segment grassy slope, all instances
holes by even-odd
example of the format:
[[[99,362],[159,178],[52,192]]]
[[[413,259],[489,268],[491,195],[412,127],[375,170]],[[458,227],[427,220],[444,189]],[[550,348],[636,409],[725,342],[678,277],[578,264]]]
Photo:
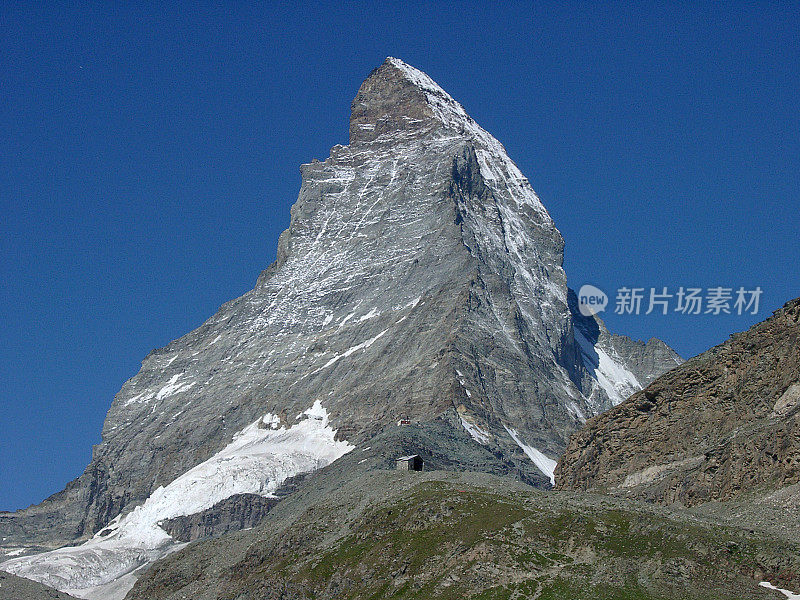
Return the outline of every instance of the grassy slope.
[[[195,588],[207,590],[202,597],[233,599],[304,598],[371,599],[385,598],[500,599],[518,598],[623,600],[776,598],[776,594],[757,587],[758,579],[800,571],[800,547],[763,533],[718,525],[691,515],[613,499],[521,489],[512,490],[497,478],[492,486],[474,484],[468,477],[436,479],[431,473],[414,481],[415,474],[403,474],[404,485],[385,494],[381,500],[354,510],[358,500],[345,495],[315,503],[286,529],[266,535],[210,578],[208,564],[195,563],[194,573],[206,578]],[[180,572],[167,563],[154,569],[139,585],[140,598],[179,598],[190,590]],[[382,473],[372,476],[374,486],[391,487],[400,475]],[[193,553],[202,553],[203,543]]]

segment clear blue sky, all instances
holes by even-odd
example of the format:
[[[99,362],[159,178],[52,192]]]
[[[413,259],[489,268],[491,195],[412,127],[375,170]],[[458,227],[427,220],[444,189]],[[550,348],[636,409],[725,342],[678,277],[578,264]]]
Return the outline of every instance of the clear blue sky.
[[[427,71],[507,148],[551,212],[566,241],[566,268],[571,286],[592,283],[612,292],[621,286],[762,286],[764,293],[759,316],[606,316],[610,329],[639,338],[661,337],[685,356],[696,354],[752,324],[800,293],[800,109],[800,13],[796,3],[606,3],[466,4],[397,2],[367,7],[345,3],[304,3],[308,8],[282,10],[236,2],[165,8],[160,4],[105,5],[3,2],[0,9],[0,242],[2,250],[0,312],[0,509],[17,509],[60,489],[86,466],[113,396],[148,352],[200,325],[220,304],[251,289],[259,272],[269,264],[299,188],[299,164],[327,156],[331,145],[346,143],[349,104],[363,78],[389,54]]]

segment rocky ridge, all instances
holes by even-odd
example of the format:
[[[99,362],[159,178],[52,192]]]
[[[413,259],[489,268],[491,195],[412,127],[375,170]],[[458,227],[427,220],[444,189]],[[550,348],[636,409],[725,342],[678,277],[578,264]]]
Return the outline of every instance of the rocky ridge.
[[[555,473],[558,489],[597,490],[667,504],[677,503],[690,506],[712,501],[722,501],[781,488],[800,482],[800,299],[792,300],[766,320],[667,373],[617,407],[590,420],[584,428],[573,435]]]
[[[0,571],[0,600],[75,600],[74,597],[50,587],[41,584],[24,578]]]

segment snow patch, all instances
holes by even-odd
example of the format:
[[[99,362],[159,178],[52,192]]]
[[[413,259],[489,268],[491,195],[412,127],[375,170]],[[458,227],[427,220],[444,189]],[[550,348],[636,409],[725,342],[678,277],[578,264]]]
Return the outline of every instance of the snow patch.
[[[790,600],[800,600],[800,594],[796,594],[788,590],[779,588],[775,586],[769,582],[765,581],[759,583],[759,586],[779,592],[786,596]]]
[[[579,407],[574,401],[570,400],[566,405],[567,411],[578,419],[581,423],[585,423],[588,419],[586,417]]]
[[[154,396],[154,392],[147,391],[136,395],[132,397],[125,402],[124,406],[127,406],[131,404],[144,402],[150,399]]]
[[[182,377],[184,373],[180,373],[173,376],[166,385],[161,388],[155,395],[156,400],[161,400],[167,397],[187,390],[196,384],[193,382],[188,382],[178,383],[178,379]]]
[[[339,327],[341,327],[345,325],[348,321],[354,317],[355,317],[356,312],[352,312],[342,319],[343,320],[339,323]]]
[[[465,419],[464,415],[459,415],[463,427],[475,441],[485,446],[490,440],[490,434],[481,428]]]
[[[358,351],[369,347],[376,341],[382,337],[389,330],[384,330],[374,337],[367,340],[357,345],[350,348],[344,352],[330,359],[325,365],[308,374],[312,375],[322,370],[331,366],[343,358],[347,357]]]
[[[370,319],[380,315],[380,313],[376,308],[372,308],[369,313],[358,318],[358,322],[363,322]]]
[[[537,449],[522,442],[516,430],[511,429],[504,425],[504,427],[515,442],[534,463],[541,472],[547,475],[553,485],[555,484],[554,475],[554,470],[558,462],[549,458]]]

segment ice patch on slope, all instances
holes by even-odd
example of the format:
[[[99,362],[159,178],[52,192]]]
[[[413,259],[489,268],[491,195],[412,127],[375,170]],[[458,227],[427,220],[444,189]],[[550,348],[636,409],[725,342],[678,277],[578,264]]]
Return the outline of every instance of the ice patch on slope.
[[[206,461],[192,468],[165,487],[158,487],[144,503],[122,518],[115,518],[108,527],[80,546],[62,548],[54,551],[7,561],[0,566],[4,570],[86,598],[92,593],[87,589],[106,585],[147,563],[162,557],[176,546],[175,541],[158,525],[163,520],[200,512],[233,495],[248,493],[271,496],[287,478],[324,467],[355,448],[347,442],[335,440],[336,431],[329,426],[328,414],[318,399],[304,414],[307,418],[289,428],[277,427],[279,420],[270,413],[237,433],[230,444]]]
[[[576,402],[569,400],[566,405],[568,412],[577,418],[581,423],[586,423],[587,419],[584,413],[580,409]]]
[[[161,388],[155,395],[156,400],[161,400],[166,397],[187,390],[196,384],[193,382],[186,382],[178,383],[178,379],[182,377],[184,373],[180,373],[173,376],[166,385]]]
[[[147,391],[136,395],[127,400],[124,405],[127,406],[136,403],[140,402],[144,402],[148,400],[154,396],[154,392],[147,392]]]
[[[547,475],[553,485],[555,484],[554,475],[554,470],[558,462],[549,458],[537,449],[522,442],[516,430],[511,429],[504,425],[504,427],[515,442],[534,463],[541,472]]]
[[[370,319],[380,315],[380,313],[377,308],[372,308],[368,313],[358,318],[357,322],[363,322]]]
[[[644,388],[636,377],[620,363],[616,361],[598,345],[594,345],[576,328],[575,333],[575,339],[579,346],[584,359],[584,363],[588,370],[593,373],[594,377],[598,384],[605,392],[615,407],[636,392]],[[596,360],[592,354],[596,354]]]
[[[788,590],[782,589],[775,586],[769,582],[765,581],[759,583],[759,586],[779,592],[783,594],[790,600],[800,600],[800,594],[796,594]]]
[[[368,348],[385,334],[389,330],[383,330],[382,332],[364,342],[350,348],[342,353],[335,356],[329,360],[321,367],[308,374],[312,375],[322,370],[331,366],[343,358],[348,357],[358,351]]]
[[[464,415],[459,415],[463,427],[475,441],[483,445],[487,444],[490,438],[489,433],[481,428],[465,419]]]

